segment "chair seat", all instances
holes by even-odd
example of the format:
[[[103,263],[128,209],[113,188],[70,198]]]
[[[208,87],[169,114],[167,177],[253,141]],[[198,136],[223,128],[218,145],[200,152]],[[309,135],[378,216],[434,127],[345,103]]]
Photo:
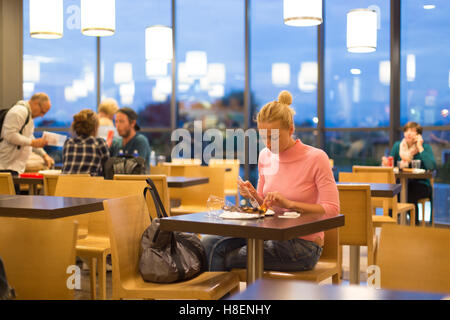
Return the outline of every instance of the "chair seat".
[[[411,203],[398,203],[397,206],[397,210],[400,214],[400,212],[404,212],[412,210],[415,210],[415,205]]]
[[[111,251],[111,247],[109,238],[103,237],[97,237],[89,236],[85,238],[77,240],[76,247],[77,255],[86,255],[93,254],[95,255],[99,253],[105,253],[109,254]]]
[[[300,280],[309,281],[320,282],[330,277],[339,272],[339,268],[336,261],[325,259],[321,259],[312,270],[304,271],[287,272],[277,271],[272,271],[266,270],[262,273],[264,278],[280,279],[295,280]],[[236,273],[239,277],[240,281],[246,281],[246,276],[247,272],[246,269],[232,269],[231,272]]]
[[[372,215],[372,220],[374,228],[375,227],[381,227],[385,224],[396,224],[397,222],[395,219],[389,216],[381,215]]]
[[[208,208],[205,206],[185,205],[181,205],[181,206],[173,208],[171,208],[171,215],[178,215],[194,213],[199,212],[204,212],[208,211]]]
[[[239,281],[238,276],[230,272],[204,272],[193,279],[181,282],[165,284],[146,282],[139,276],[134,278],[122,281],[122,293],[120,298],[127,298],[168,299],[189,299],[212,300],[219,299],[229,292],[237,291],[239,287]]]

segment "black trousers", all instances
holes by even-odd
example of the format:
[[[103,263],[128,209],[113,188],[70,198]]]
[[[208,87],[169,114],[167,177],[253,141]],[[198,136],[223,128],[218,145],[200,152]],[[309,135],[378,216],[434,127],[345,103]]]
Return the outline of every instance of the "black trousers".
[[[416,224],[420,223],[419,222],[418,217],[418,207],[417,203],[419,199],[425,198],[429,198],[431,202],[431,211],[432,209],[432,190],[426,185],[416,180],[409,180],[408,185],[408,189],[407,202],[410,203],[414,203],[416,208]],[[425,214],[424,211],[423,214]]]

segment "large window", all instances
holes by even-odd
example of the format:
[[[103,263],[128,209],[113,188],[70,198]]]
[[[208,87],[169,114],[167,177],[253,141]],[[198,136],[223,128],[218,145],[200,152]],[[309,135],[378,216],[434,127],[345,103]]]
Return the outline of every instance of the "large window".
[[[31,38],[29,34],[29,0],[24,0],[23,13],[23,57],[24,61],[23,70],[23,92],[24,99],[29,99],[34,92],[44,92],[48,94],[52,102],[52,108],[44,118],[39,118],[35,124],[42,127],[69,127],[73,119],[74,114],[85,108],[91,108],[96,109],[96,39],[82,35],[80,29],[80,0],[64,0],[64,23],[63,38],[54,40],[47,40]]]
[[[380,127],[389,126],[390,47],[390,0],[362,0],[360,1],[325,1],[325,90],[325,126],[334,128],[351,127]],[[351,9],[370,8],[378,12],[377,48],[375,52],[367,53],[349,53],[346,46],[347,14]]]
[[[244,120],[245,54],[244,45],[244,22],[245,2],[240,0],[219,0],[215,1],[199,0],[184,0],[176,2],[177,23],[176,28],[177,87],[178,115],[178,127],[193,128],[193,121],[197,120],[202,121],[205,128],[225,128],[242,127]]]
[[[171,64],[163,63],[163,72],[155,73],[156,66],[146,62],[146,43],[145,39],[146,27],[158,25],[171,27],[171,1],[158,1],[134,0],[130,6],[130,1],[122,0],[116,0],[116,31],[113,36],[101,38],[101,67],[102,85],[101,98],[111,97],[116,99],[120,106],[129,106],[138,112],[141,127],[170,127],[171,71]]]
[[[317,120],[317,27],[294,27],[285,25],[283,21],[283,1],[261,0],[263,1],[253,1],[251,7],[250,44],[251,86],[252,98],[251,119],[255,118],[256,114],[266,103],[276,100],[281,90],[289,90],[293,96],[293,108],[297,111],[294,119],[296,126],[307,127],[316,127]],[[251,120],[251,126],[256,124]]]
[[[424,126],[441,126],[450,124],[450,118],[448,114],[450,107],[450,61],[448,52],[450,47],[450,22],[448,18],[450,14],[449,2],[445,0],[428,1],[420,0],[402,1],[401,38],[401,122],[402,126],[409,121],[415,121]]]

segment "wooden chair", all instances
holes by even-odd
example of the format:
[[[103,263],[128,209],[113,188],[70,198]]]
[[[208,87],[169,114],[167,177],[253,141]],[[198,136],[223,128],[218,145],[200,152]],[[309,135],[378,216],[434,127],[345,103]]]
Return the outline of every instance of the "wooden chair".
[[[140,242],[143,232],[151,223],[143,200],[138,195],[104,201],[104,206],[107,218],[109,231],[111,236],[112,258],[113,271],[112,275],[113,281],[113,299],[218,299],[229,293],[235,293],[239,287],[239,279],[230,272],[205,272],[193,279],[186,281],[168,284],[151,283],[143,281],[138,269],[139,261]]]
[[[385,224],[396,224],[398,220],[389,216],[389,199],[371,197],[373,212],[372,218],[373,226],[374,228],[381,227]],[[339,172],[339,182],[365,183],[370,183],[366,181],[368,179],[366,175],[359,174],[348,172]],[[383,215],[381,216],[375,214],[375,206],[383,206]]]
[[[392,225],[384,227],[381,231],[379,251],[377,261],[380,268],[380,284],[382,289],[416,291],[438,293],[450,293],[450,279],[449,275],[450,265],[450,230],[442,228],[409,228],[404,226]]]
[[[373,229],[372,218],[372,211],[370,189],[369,185],[338,185],[340,205],[340,211],[345,217],[345,225],[339,229],[339,241],[340,245],[350,245],[350,284],[359,284],[360,274],[360,246],[367,246],[368,250],[368,266],[375,265],[375,254],[377,246],[377,239]]]
[[[324,244],[321,256],[314,269],[307,271],[290,272],[272,271],[265,270],[263,273],[263,278],[312,281],[318,283],[331,277],[332,277],[332,283],[336,285],[340,283],[340,274],[341,270],[340,265],[339,235],[339,231],[337,228],[331,229],[324,232]],[[232,269],[231,272],[238,274],[240,281],[246,281],[246,269]]]
[[[396,196],[392,198],[373,198],[372,203],[373,207],[382,207],[384,216],[389,209],[393,210],[392,211],[392,216],[396,219],[400,214],[402,223],[406,225],[406,214],[409,210],[410,214],[411,227],[415,227],[415,205],[410,203],[399,203]],[[357,173],[365,182],[378,183],[388,183],[392,184],[396,183],[395,175],[392,167],[364,166],[353,166],[353,173]]]
[[[44,195],[50,196],[54,196],[55,194],[56,186],[58,181],[58,177],[61,176],[82,177],[91,177],[90,174],[75,174],[71,175],[59,174],[44,174],[43,183],[44,181]],[[103,179],[103,177],[93,177],[91,178]]]
[[[430,202],[430,218],[431,226],[434,227],[435,225],[434,219],[433,208],[431,201],[429,198],[421,198],[423,199],[419,199],[417,203],[418,207],[421,206],[422,210],[422,215],[421,226],[425,226],[426,225],[425,216],[425,204],[428,202]],[[432,187],[433,193],[434,191],[434,180],[432,177],[430,180],[430,183]]]
[[[60,219],[50,220],[7,218],[0,218],[0,255],[4,262],[8,281],[15,291],[18,300],[37,299],[41,300],[70,299],[74,299],[74,291],[67,286],[69,278],[73,273],[68,272],[68,266],[75,266],[75,246],[77,230],[77,225],[72,221]]]
[[[209,195],[214,195],[221,198],[225,198],[225,169],[221,168],[212,168],[204,166],[193,166],[185,168],[185,176],[190,177],[209,177],[209,183],[185,188],[170,188],[170,196],[175,199],[181,199],[181,204],[179,207],[171,208],[171,215],[178,215],[191,213],[209,211],[206,205]]]
[[[210,159],[209,163],[209,167],[218,168],[231,168],[231,171],[225,173],[225,196],[235,196],[235,204],[239,206],[239,194],[237,186],[237,182],[239,175],[240,163],[239,159]]]
[[[106,258],[111,252],[110,236],[108,232],[104,211],[100,211],[83,216],[88,216],[88,233],[86,238],[78,240],[76,246],[76,254],[81,258],[85,259],[90,268],[91,298],[96,300],[96,274],[98,271],[99,294],[101,299],[106,299]],[[65,176],[60,178],[57,186],[56,195],[61,196],[69,196],[95,198],[115,198],[130,195],[138,195],[143,197],[142,193],[146,185],[145,181],[125,181],[109,180],[86,178],[82,179],[78,177]],[[149,197],[147,201],[151,201]]]
[[[171,174],[171,167],[169,166],[158,165],[156,166],[150,166],[150,174],[153,175],[163,175],[170,176]]]
[[[170,175],[173,176],[185,176],[185,172],[186,168],[191,167],[197,167],[201,166],[202,162],[200,159],[178,159],[174,158],[171,162],[165,162],[160,164],[160,166],[165,167],[170,167]]]
[[[15,189],[13,182],[13,179],[11,173],[7,173],[9,172],[5,173],[0,173],[0,194],[10,195],[14,195],[16,194]]]
[[[150,177],[153,181],[163,204],[166,211],[170,216],[170,201],[169,190],[167,182],[167,175],[137,175],[121,174],[117,174],[112,178],[115,180],[130,181],[128,180],[140,181],[144,181]],[[156,218],[156,208],[154,208],[154,204],[151,200],[150,207],[154,209],[150,211],[152,212],[152,217]]]

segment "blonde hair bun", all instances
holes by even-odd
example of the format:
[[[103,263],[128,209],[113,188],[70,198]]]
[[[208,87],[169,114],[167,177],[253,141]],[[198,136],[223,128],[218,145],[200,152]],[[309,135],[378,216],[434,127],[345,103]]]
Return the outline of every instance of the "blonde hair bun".
[[[280,92],[278,96],[278,102],[283,104],[290,105],[292,104],[293,100],[293,98],[290,92],[286,90],[284,90]]]

